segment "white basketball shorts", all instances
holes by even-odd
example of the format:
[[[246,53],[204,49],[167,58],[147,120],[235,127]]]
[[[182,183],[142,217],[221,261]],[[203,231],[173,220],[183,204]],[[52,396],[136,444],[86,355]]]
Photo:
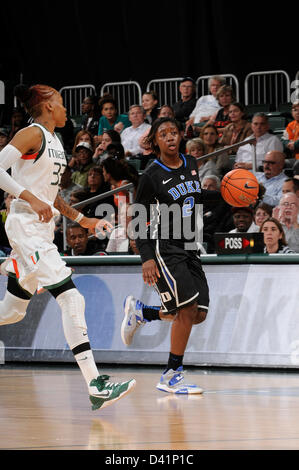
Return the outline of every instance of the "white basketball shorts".
[[[53,243],[55,223],[53,219],[48,223],[40,222],[37,214],[25,203],[18,201],[11,203],[10,212],[5,223],[5,227],[12,250],[8,263],[6,265],[6,271],[15,275],[21,287],[32,295],[42,287],[46,289],[57,287],[65,282],[71,277],[72,271],[66,264],[58,252],[57,246]]]

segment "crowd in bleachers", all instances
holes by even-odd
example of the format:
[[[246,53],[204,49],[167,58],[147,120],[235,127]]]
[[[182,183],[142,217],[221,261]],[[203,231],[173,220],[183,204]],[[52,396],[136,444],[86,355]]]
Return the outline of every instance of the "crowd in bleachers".
[[[134,104],[123,114],[119,114],[116,99],[111,95],[85,97],[81,104],[81,122],[74,124],[70,115],[65,128],[57,130],[66,151],[68,164],[60,184],[60,194],[70,205],[78,203],[131,183],[137,188],[139,177],[156,156],[147,142],[147,135],[153,122],[160,117],[175,117],[181,126],[181,152],[197,158],[199,177],[203,188],[220,190],[221,178],[229,171],[236,168],[243,168],[254,171],[260,184],[259,199],[254,207],[233,209],[224,202],[217,205],[204,206],[203,211],[204,226],[203,231],[203,245],[207,253],[215,253],[214,232],[270,231],[268,225],[264,223],[266,219],[272,222],[272,232],[278,231],[279,239],[271,244],[271,236],[266,237],[265,252],[299,252],[299,102],[289,103],[289,110],[282,114],[284,126],[277,128],[273,127],[267,107],[251,115],[243,104],[235,100],[233,88],[225,83],[225,79],[219,75],[209,79],[209,94],[195,98],[195,81],[190,77],[185,77],[179,84],[180,97],[175,104],[159,103],[156,91],[146,91],[142,97],[142,104]],[[113,207],[114,211],[109,216],[115,227],[109,239],[93,237],[77,225],[70,224],[67,229],[68,250],[64,251],[62,218],[56,220],[55,242],[61,253],[72,255],[119,253],[137,253],[136,246],[127,229],[130,218],[127,212],[123,210],[122,201],[126,201],[126,209],[130,200],[128,191],[122,191],[84,205],[79,210],[89,217],[104,217],[103,204]],[[0,129],[0,149],[6,145],[17,131],[29,123],[22,107],[14,109],[10,125]],[[6,256],[10,249],[4,229],[5,218],[9,210],[10,195],[2,193],[1,198],[2,209],[0,222],[1,228],[0,255]],[[249,139],[250,143],[232,148],[230,147]]]

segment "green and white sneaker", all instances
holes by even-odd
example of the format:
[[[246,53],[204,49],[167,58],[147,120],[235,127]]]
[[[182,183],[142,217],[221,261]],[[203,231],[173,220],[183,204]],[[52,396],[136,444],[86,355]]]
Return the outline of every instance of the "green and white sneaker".
[[[136,384],[135,378],[125,382],[115,383],[109,381],[110,376],[106,375],[100,375],[97,379],[93,379],[90,383],[89,390],[89,397],[92,404],[92,410],[103,408],[109,405],[131,392]]]

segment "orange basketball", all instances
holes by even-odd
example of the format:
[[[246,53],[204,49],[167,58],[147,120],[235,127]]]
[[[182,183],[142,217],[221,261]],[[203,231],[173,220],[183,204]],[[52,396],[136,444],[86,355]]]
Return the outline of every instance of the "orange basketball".
[[[221,185],[221,194],[223,198],[226,202],[232,206],[237,207],[245,207],[255,203],[258,196],[259,190],[259,184],[254,174],[247,170],[243,169],[236,169],[225,174],[222,180]]]

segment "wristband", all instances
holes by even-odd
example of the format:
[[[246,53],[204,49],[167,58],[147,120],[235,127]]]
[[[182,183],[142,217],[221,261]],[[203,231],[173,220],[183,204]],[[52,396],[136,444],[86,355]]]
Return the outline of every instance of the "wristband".
[[[79,223],[82,219],[82,218],[85,216],[81,213],[80,212],[74,220],[74,222]]]

